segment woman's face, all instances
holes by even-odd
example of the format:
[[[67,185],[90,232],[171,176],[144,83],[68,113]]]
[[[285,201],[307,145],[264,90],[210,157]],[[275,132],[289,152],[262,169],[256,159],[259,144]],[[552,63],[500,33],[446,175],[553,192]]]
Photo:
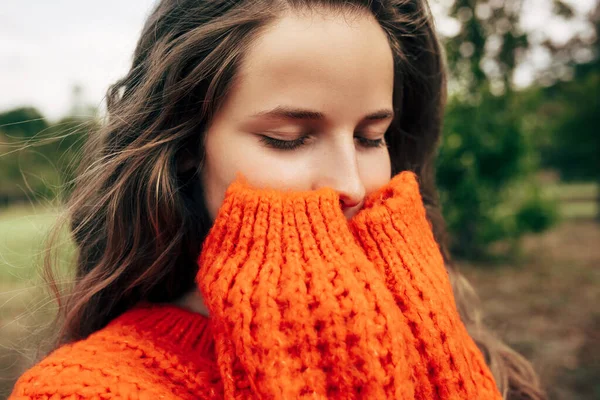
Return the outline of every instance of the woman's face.
[[[226,189],[240,172],[253,186],[307,191],[329,186],[339,193],[344,213],[350,219],[361,207],[365,196],[390,180],[391,170],[389,154],[384,141],[384,135],[392,120],[393,68],[392,52],[384,32],[373,17],[367,14],[359,16],[325,11],[321,13],[291,14],[284,16],[262,33],[248,51],[234,86],[207,131],[205,141],[206,156],[202,168],[202,176],[208,211],[214,219],[223,200]]]

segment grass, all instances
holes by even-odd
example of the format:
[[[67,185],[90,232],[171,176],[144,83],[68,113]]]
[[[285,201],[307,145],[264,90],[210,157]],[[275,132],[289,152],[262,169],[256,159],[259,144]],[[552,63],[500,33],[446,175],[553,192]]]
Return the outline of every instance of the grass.
[[[586,219],[593,218],[599,213],[598,206],[598,202],[587,201],[584,202],[559,203],[559,210],[560,214],[563,218],[572,219]]]
[[[559,199],[588,198],[593,199],[597,197],[599,189],[597,184],[588,182],[578,183],[568,183],[556,182],[558,183],[545,184],[544,190],[547,194]]]
[[[544,185],[544,194],[550,198],[558,200],[559,206],[559,211],[562,217],[568,219],[583,219],[594,218],[600,211],[598,208],[598,197],[600,194],[600,186],[594,183],[565,183],[557,182]]]
[[[55,311],[53,301],[41,276],[41,268],[45,243],[51,228],[56,221],[58,211],[40,206],[35,207],[23,205],[0,210],[0,400],[9,392],[16,377],[37,358],[38,351],[44,347],[44,342],[51,337],[51,322]]]
[[[44,242],[50,229],[56,220],[57,213],[53,210],[42,208],[33,208],[29,206],[18,206],[0,211],[0,279],[4,282],[22,282],[34,278],[37,273],[35,266],[41,264]]]

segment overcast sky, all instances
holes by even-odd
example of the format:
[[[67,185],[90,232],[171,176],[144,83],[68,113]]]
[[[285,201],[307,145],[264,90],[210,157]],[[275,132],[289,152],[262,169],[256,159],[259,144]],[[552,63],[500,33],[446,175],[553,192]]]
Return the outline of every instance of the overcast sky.
[[[156,0],[105,0],[101,1],[83,0],[2,0],[0,11],[0,111],[23,105],[35,106],[50,119],[56,119],[68,112],[72,103],[72,87],[79,84],[83,89],[82,96],[85,102],[98,106],[102,104],[105,91],[110,84],[125,74],[129,66],[133,50],[144,21]],[[557,40],[566,40],[577,31],[587,29],[581,24],[566,24],[550,18],[550,6],[552,0],[528,0],[524,10],[524,22],[528,30],[548,33]],[[457,27],[455,23],[438,18],[438,26],[442,33],[451,34]],[[581,14],[590,9],[596,0],[571,0]],[[526,84],[531,78],[530,68],[525,67],[516,76],[521,84]],[[447,0],[431,0],[435,16],[441,15]],[[542,53],[532,59],[530,63],[542,65],[548,61]]]

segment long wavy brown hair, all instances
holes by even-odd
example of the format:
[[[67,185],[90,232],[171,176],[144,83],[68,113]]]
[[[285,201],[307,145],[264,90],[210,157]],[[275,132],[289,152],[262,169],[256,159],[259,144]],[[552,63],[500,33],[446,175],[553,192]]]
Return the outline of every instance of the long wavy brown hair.
[[[196,160],[200,165],[203,157],[203,135],[214,114],[227,94],[246,51],[262,29],[287,10],[325,8],[337,11],[372,13],[388,36],[395,62],[394,105],[397,116],[386,134],[394,174],[402,170],[414,170],[420,178],[422,194],[435,235],[445,257],[460,313],[470,333],[483,352],[505,399],[545,399],[531,365],[484,328],[473,290],[452,265],[446,244],[446,235],[435,184],[435,160],[446,96],[446,76],[444,58],[426,0],[162,0],[148,18],[136,47],[131,68],[126,76],[110,87],[107,94],[108,118],[99,130],[90,134],[73,192],[67,204],[64,220],[68,222],[76,247],[75,278],[66,295],[61,295],[52,275],[54,257],[49,253],[44,267],[60,304],[58,345],[84,338],[142,300],[154,302],[172,302],[195,288],[196,260],[210,225],[198,171],[181,168],[182,160]]]

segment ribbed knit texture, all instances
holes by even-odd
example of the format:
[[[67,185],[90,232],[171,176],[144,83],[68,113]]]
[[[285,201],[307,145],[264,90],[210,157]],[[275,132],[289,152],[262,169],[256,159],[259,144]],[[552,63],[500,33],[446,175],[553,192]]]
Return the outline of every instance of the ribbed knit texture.
[[[406,170],[393,178],[390,183],[368,197],[363,208],[351,221],[352,230],[368,256],[385,276],[388,287],[408,323],[413,336],[412,348],[418,349],[419,360],[410,360],[418,383],[430,381],[431,385],[417,384],[416,398],[429,399],[497,399],[501,397],[491,374],[480,351],[475,344],[460,319],[444,262],[428,221],[415,174]]]
[[[284,399],[306,398],[375,399],[496,399],[500,397],[484,360],[460,321],[444,265],[428,225],[414,175],[402,174],[368,199],[364,209],[348,224],[341,210],[338,195],[330,189],[298,193],[254,189],[239,179],[231,185],[200,255],[197,282],[210,313],[210,319],[174,306],[143,304],[127,312],[87,339],[59,348],[20,378],[10,399],[104,399],[115,398],[148,399]]]

